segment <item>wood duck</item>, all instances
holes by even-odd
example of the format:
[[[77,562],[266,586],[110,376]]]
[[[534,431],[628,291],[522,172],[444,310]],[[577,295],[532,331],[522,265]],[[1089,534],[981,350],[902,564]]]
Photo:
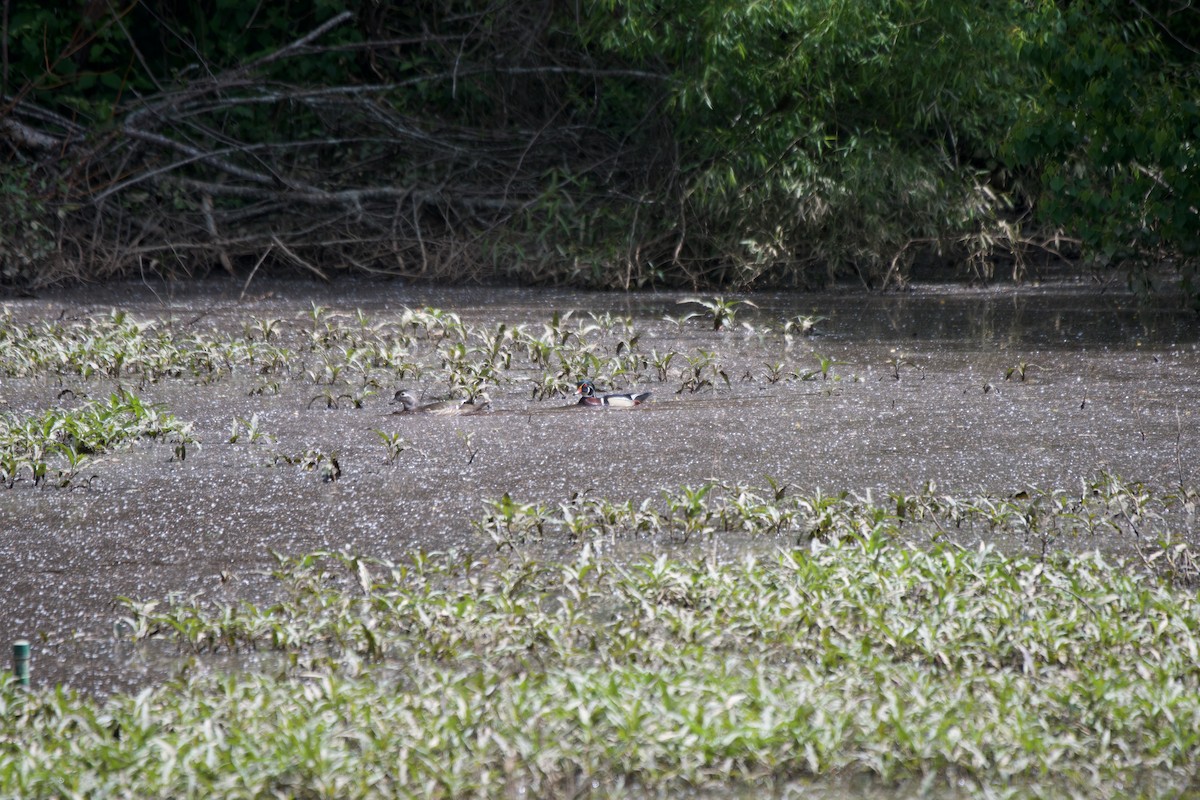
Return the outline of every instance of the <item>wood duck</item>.
[[[398,403],[402,404],[403,409],[392,413],[423,413],[435,415],[464,415],[481,413],[490,409],[490,399],[486,393],[481,393],[476,399],[459,401],[453,400],[437,402],[421,405],[417,397],[407,390],[396,391],[392,404]]]
[[[651,392],[609,394],[601,396],[596,395],[594,384],[591,379],[585,379],[577,383],[576,394],[581,396],[577,405],[586,406],[600,406],[624,408],[636,406],[641,404],[650,398]]]

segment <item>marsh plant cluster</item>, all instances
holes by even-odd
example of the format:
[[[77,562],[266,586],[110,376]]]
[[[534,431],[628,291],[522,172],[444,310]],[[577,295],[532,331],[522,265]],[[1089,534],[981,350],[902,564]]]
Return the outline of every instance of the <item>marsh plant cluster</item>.
[[[840,527],[832,535],[762,555],[723,561],[701,555],[608,560],[588,543],[563,562],[515,557],[482,562],[464,553],[421,554],[398,564],[324,552],[280,560],[274,575],[280,599],[268,605],[215,603],[199,596],[127,604],[127,625],[137,640],[166,639],[188,660],[174,681],[100,702],[63,691],[0,691],[0,787],[14,796],[261,797],[673,796],[686,789],[793,793],[811,779],[851,778],[924,792],[952,789],[995,796],[1175,796],[1193,781],[1200,738],[1200,614],[1195,595],[1094,553],[1033,559],[947,545],[913,549],[897,542],[893,523],[866,534]],[[208,668],[212,653],[241,660],[232,672]]]
[[[509,493],[486,502],[483,516],[474,527],[500,550],[515,550],[524,544],[549,540],[601,547],[618,539],[668,541],[683,544],[742,536],[752,540],[787,541],[799,546],[813,539],[840,536],[904,535],[952,542],[975,541],[1017,542],[1045,557],[1057,547],[1118,546],[1138,555],[1144,566],[1173,581],[1189,584],[1200,580],[1200,565],[1187,537],[1195,521],[1197,493],[1183,486],[1170,493],[1157,494],[1142,484],[1105,472],[1081,481],[1076,491],[1029,488],[1008,495],[940,493],[931,482],[915,493],[889,492],[875,500],[870,492],[802,493],[770,477],[765,488],[714,482],[660,491],[659,496],[615,501],[606,497],[577,494],[556,505],[515,500]]]
[[[4,425],[10,433],[0,445],[0,478],[9,486],[26,473],[37,485],[49,476],[52,484],[67,485],[77,474],[83,458],[98,451],[86,442],[111,440],[89,402],[80,409],[67,409],[63,402],[112,392],[110,411],[122,403],[134,418],[147,417],[145,435],[174,438],[180,458],[195,438],[161,406],[137,399],[152,386],[174,379],[201,386],[234,380],[250,395],[298,394],[305,409],[360,410],[401,381],[414,383],[433,396],[474,400],[487,390],[524,395],[535,401],[571,396],[577,379],[588,377],[603,385],[653,383],[681,395],[730,386],[731,381],[829,380],[834,361],[805,351],[792,360],[765,365],[760,375],[749,369],[737,374],[722,358],[719,331],[771,340],[788,349],[821,320],[804,314],[777,321],[744,321],[733,331],[739,306],[754,304],[721,297],[681,301],[692,310],[667,319],[679,328],[689,324],[714,330],[712,345],[683,350],[643,346],[643,335],[628,315],[555,313],[541,326],[467,323],[456,313],[433,307],[403,308],[384,319],[372,319],[362,312],[343,313],[315,305],[300,319],[254,318],[239,331],[201,330],[176,318],[144,320],[118,310],[79,319],[21,323],[6,312],[0,316],[0,376],[57,383],[56,408],[37,414],[7,414]],[[274,436],[252,417],[232,419],[227,442],[271,444]],[[327,463],[337,455],[308,448],[300,452],[274,452],[269,463],[307,466]],[[405,449],[391,433],[377,432],[390,464]],[[806,368],[799,362],[815,360],[817,368]],[[45,431],[36,442],[33,430]]]
[[[158,407],[144,402],[137,396],[119,389],[106,399],[86,401],[74,409],[51,408],[38,415],[24,417],[0,413],[0,483],[11,489],[19,478],[28,477],[34,485],[44,484],[65,487],[77,481],[86,458],[127,447],[143,438],[160,439],[174,443],[174,457],[181,460],[186,457],[187,445],[195,443],[190,424],[181,422]]]
[[[432,307],[405,308],[378,321],[359,311],[349,315],[313,304],[305,321],[258,317],[244,325],[240,335],[210,331],[196,331],[178,319],[136,320],[122,310],[70,322],[48,321],[23,325],[7,313],[0,316],[0,373],[13,378],[52,375],[65,378],[124,380],[144,385],[172,377],[211,382],[241,375],[298,379],[317,387],[343,388],[351,393],[333,399],[337,400],[378,389],[382,382],[430,374],[444,391],[477,394],[483,387],[532,382],[534,398],[567,394],[576,378],[674,381],[673,389],[695,388],[689,378],[717,376],[722,370],[717,354],[708,350],[645,352],[631,316],[555,311],[539,330],[526,325],[468,324],[456,313]],[[735,329],[736,309],[751,302],[718,298],[684,300],[693,310],[665,319],[681,328],[693,320],[716,331]],[[811,334],[821,317],[801,314],[777,321],[743,321],[736,331],[791,343],[795,337]],[[279,383],[265,382],[258,391],[278,391]]]

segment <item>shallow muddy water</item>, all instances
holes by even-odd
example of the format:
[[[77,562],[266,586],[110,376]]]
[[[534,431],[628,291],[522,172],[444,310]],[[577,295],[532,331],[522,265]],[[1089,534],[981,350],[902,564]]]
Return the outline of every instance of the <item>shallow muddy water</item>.
[[[509,493],[517,500],[555,505],[579,492],[614,499],[658,497],[660,490],[716,480],[764,487],[767,476],[803,491],[915,491],[933,481],[941,492],[1012,494],[1030,487],[1072,489],[1103,470],[1157,487],[1200,481],[1200,324],[1192,311],[1138,308],[1129,296],[1070,286],[975,291],[922,286],[905,295],[762,294],[723,332],[701,319],[679,324],[681,294],[626,295],[516,290],[443,290],[361,281],[328,286],[296,283],[162,285],[128,285],[57,292],[2,303],[16,323],[103,317],[115,308],[178,331],[241,334],[254,320],[279,319],[278,342],[301,348],[315,303],[348,326],[359,309],[373,323],[395,322],[404,308],[430,306],[456,313],[469,325],[523,325],[537,332],[558,312],[576,311],[566,327],[593,321],[589,314],[631,317],[640,352],[710,353],[714,386],[688,392],[684,358],[619,387],[652,390],[652,402],[632,410],[580,409],[568,397],[532,400],[536,370],[516,364],[490,392],[493,412],[468,418],[391,414],[390,395],[401,387],[434,395],[445,389],[433,367],[417,378],[392,376],[358,409],[345,400],[328,409],[308,371],[318,359],[309,353],[285,375],[268,379],[246,370],[207,384],[192,377],[120,380],[121,385],[194,426],[195,445],[180,463],[170,445],[148,443],[93,458],[70,488],[34,487],[28,479],[0,491],[0,571],[8,584],[0,620],[4,644],[23,636],[34,640],[37,683],[63,682],[101,692],[134,686],[148,674],[147,654],[120,646],[116,596],[152,598],[175,592],[233,599],[258,592],[275,551],[289,555],[328,547],[397,560],[415,549],[492,548],[472,526],[485,500]],[[116,381],[44,374],[2,382],[0,409],[20,416],[113,391]],[[336,482],[278,460],[313,450],[336,455],[341,474]],[[799,314],[823,316],[813,336],[782,337],[782,322]],[[254,416],[268,440],[229,442],[234,419]],[[378,431],[399,434],[412,446],[390,465]]]

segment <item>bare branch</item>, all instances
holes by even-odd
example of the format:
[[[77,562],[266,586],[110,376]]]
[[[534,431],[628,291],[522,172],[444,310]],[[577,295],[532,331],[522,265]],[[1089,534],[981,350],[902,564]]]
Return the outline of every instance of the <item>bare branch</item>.
[[[255,61],[251,62],[236,69],[235,74],[242,74],[260,69],[269,64],[287,57],[300,48],[319,38],[332,29],[352,19],[354,15],[352,11],[345,10],[303,36],[289,44]]]
[[[313,273],[323,281],[328,282],[329,278],[319,269],[299,256],[289,248],[277,237],[272,237],[272,242],[296,264]]]
[[[0,132],[6,136],[19,146],[31,149],[44,150],[56,150],[61,147],[61,141],[49,135],[9,117],[0,118]]]

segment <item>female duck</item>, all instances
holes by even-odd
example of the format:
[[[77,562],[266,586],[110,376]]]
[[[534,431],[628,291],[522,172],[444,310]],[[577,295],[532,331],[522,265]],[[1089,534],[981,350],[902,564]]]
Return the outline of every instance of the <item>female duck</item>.
[[[577,383],[576,394],[580,395],[580,399],[577,404],[581,406],[599,406],[624,408],[633,407],[641,404],[650,398],[651,392],[626,393],[610,394],[599,396],[596,393],[594,384],[591,379],[584,379]]]
[[[396,392],[392,403],[402,403],[403,409],[394,413],[423,413],[435,415],[464,415],[481,413],[490,409],[490,399],[486,393],[481,393],[476,399],[459,401],[453,400],[437,402],[421,405],[417,397],[408,391],[403,389]]]

